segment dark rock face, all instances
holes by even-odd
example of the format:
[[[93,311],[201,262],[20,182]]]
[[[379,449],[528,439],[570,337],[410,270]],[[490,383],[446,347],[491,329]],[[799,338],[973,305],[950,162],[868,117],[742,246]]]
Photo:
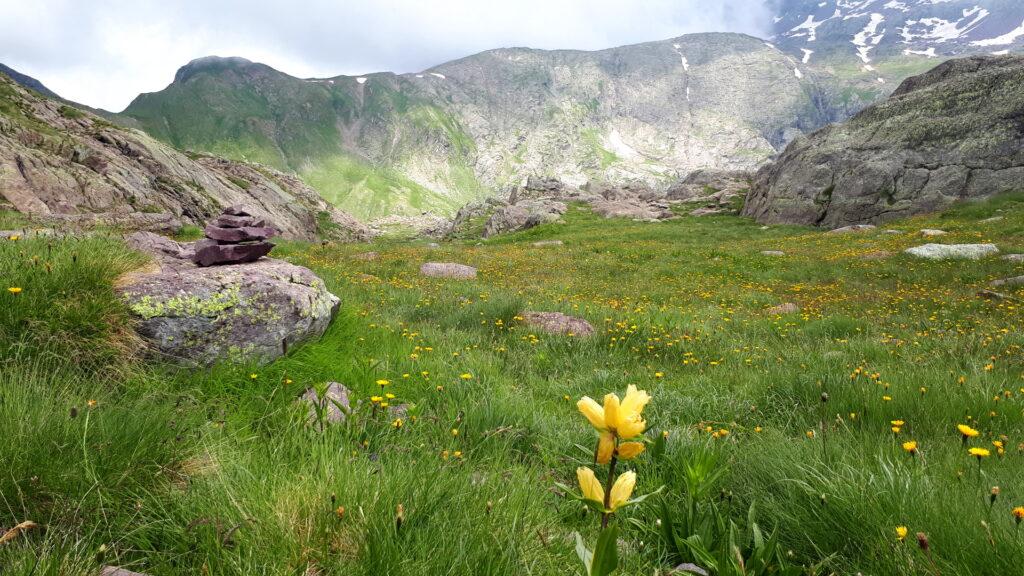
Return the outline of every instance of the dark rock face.
[[[252,263],[209,267],[198,266],[192,262],[194,246],[181,244],[151,233],[139,232],[125,239],[131,247],[154,255],[155,270],[146,269],[126,275],[119,281],[119,293],[137,319],[136,329],[154,353],[168,360],[189,365],[206,365],[222,361],[248,361],[267,362],[284,354],[295,345],[321,336],[330,324],[340,300],[328,291],[323,281],[308,269],[275,259],[264,258]],[[219,248],[237,250],[259,245],[226,245]]]
[[[272,251],[273,245],[266,240],[278,234],[277,230],[247,211],[244,207],[236,205],[227,208],[224,213],[204,228],[206,239],[196,243],[192,259],[197,265],[205,267],[220,264],[236,264],[253,262]]]
[[[907,79],[888,100],[867,108],[846,123],[830,126],[793,142],[775,162],[759,170],[742,214],[766,223],[801,223],[831,228],[860,223],[875,223],[944,208],[956,200],[984,198],[1006,191],[1024,188],[1024,56],[999,56],[951,60],[918,77]]]

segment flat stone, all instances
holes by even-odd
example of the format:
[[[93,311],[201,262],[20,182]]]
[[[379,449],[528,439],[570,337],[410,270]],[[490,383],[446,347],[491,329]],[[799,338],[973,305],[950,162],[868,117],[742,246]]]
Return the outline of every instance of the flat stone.
[[[935,229],[923,229],[919,232],[924,236],[930,237],[946,235],[947,233],[946,231]]]
[[[534,242],[532,244],[533,247],[546,247],[561,246],[565,243],[560,240],[547,240]]]
[[[850,225],[830,230],[830,233],[835,233],[839,234],[844,233],[867,231],[876,229],[876,225],[864,224],[856,224],[854,225]]]
[[[1004,220],[1004,216],[995,216],[993,217],[987,218],[979,221],[982,223],[989,223],[996,222]]]
[[[204,233],[207,238],[223,242],[235,242],[260,241],[268,239],[277,235],[277,230],[271,227],[254,227],[228,228],[218,227],[211,224],[205,227]]]
[[[376,261],[379,257],[379,253],[374,251],[365,252],[353,255],[351,258],[355,260],[364,261]]]
[[[994,244],[927,244],[906,249],[904,252],[917,257],[934,260],[957,259],[977,259],[998,254],[999,250]]]
[[[547,312],[527,311],[520,314],[525,324],[539,329],[549,333],[577,336],[588,336],[594,333],[594,329],[590,323],[583,319],[570,316],[557,312]]]
[[[978,292],[978,296],[982,298],[990,300],[1003,301],[1009,300],[1011,301],[1016,300],[1015,298],[1006,294],[986,289],[984,289]]]
[[[149,576],[148,574],[131,571],[123,568],[112,566],[104,566],[99,573],[99,576]]]
[[[226,207],[223,211],[223,214],[234,216],[254,216],[254,213],[252,212],[245,206],[240,204],[237,204]]]
[[[776,257],[781,257],[786,255],[784,252],[775,250],[766,250],[761,252],[762,255]]]
[[[421,265],[420,269],[420,273],[425,276],[432,277],[460,279],[475,279],[477,276],[477,269],[469,266],[455,263],[447,263],[429,262]]]
[[[1009,278],[993,280],[990,284],[992,286],[1017,286],[1024,285],[1024,276],[1018,276]]]
[[[702,207],[693,210],[689,212],[689,216],[699,217],[713,215],[717,215],[722,214],[727,212],[726,210],[721,208],[706,207]]]
[[[253,262],[266,255],[272,250],[273,244],[262,242],[246,244],[219,244],[212,240],[205,240],[196,243],[193,262],[201,266],[210,266],[220,264],[236,264]]]
[[[227,214],[223,214],[210,222],[213,226],[225,228],[261,227],[266,225],[265,221],[252,216],[236,216]]]
[[[795,303],[787,302],[767,309],[766,312],[771,315],[784,315],[799,312],[799,308]]]
[[[1001,257],[1001,259],[1012,262],[1017,263],[1024,262],[1024,254],[1008,254]]]
[[[308,388],[299,399],[308,405],[308,423],[317,423],[317,409],[322,407],[326,423],[339,423],[345,420],[350,409],[350,389],[337,382],[329,382],[322,401],[315,388]]]

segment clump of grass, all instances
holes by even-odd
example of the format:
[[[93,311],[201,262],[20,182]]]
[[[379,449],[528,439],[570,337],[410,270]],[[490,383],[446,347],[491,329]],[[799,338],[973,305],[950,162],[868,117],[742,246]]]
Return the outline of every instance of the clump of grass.
[[[137,344],[127,322],[127,311],[115,295],[113,284],[117,277],[143,264],[146,257],[126,249],[118,239],[104,237],[68,238],[59,239],[42,236],[24,237],[12,236],[18,239],[0,238],[0,269],[4,270],[0,288],[0,365],[17,357],[22,360],[42,358],[75,359],[86,373],[121,362]]]

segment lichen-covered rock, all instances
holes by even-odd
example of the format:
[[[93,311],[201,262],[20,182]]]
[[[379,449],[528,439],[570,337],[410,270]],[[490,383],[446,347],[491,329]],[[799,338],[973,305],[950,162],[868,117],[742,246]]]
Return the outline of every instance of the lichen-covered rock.
[[[851,225],[838,228],[829,231],[830,233],[839,234],[868,231],[876,229],[876,225],[864,224],[860,224],[856,225]]]
[[[917,257],[934,260],[957,259],[978,259],[999,253],[998,248],[992,244],[927,244],[906,249],[906,253]]]
[[[154,257],[155,266],[127,274],[118,281],[118,292],[136,318],[136,330],[148,343],[153,352],[171,361],[184,364],[208,365],[220,361],[246,361],[267,362],[284,354],[295,345],[321,336],[328,326],[339,304],[339,299],[329,292],[321,279],[308,269],[275,259],[263,259],[252,263],[203,268],[172,254],[171,240],[159,244],[142,234],[129,241],[132,246],[159,245]],[[185,244],[177,251],[186,255],[191,248]]]
[[[798,306],[791,302],[787,302],[767,309],[766,312],[771,315],[783,315],[795,313],[800,310]]]
[[[549,333],[576,336],[588,336],[594,333],[594,328],[590,323],[583,319],[570,316],[557,312],[526,311],[521,314],[524,324]]]
[[[876,223],[947,207],[955,201],[985,198],[1006,191],[1020,189],[1024,178],[1024,86],[1024,55],[991,57],[979,56],[948,61],[919,76],[907,79],[888,99],[864,110],[847,122],[827,127],[791,143],[774,163],[759,169],[742,213],[768,223],[790,222],[831,228],[853,223]]]

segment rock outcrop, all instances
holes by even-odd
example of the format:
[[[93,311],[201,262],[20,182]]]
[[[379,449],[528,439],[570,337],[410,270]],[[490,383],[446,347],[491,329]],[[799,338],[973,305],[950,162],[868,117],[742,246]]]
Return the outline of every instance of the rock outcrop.
[[[0,73],[0,197],[38,224],[68,229],[103,226],[129,230],[173,231],[185,224],[201,225],[229,205],[244,204],[260,217],[272,218],[285,237],[309,240],[320,237],[353,240],[368,239],[370,231],[353,218],[330,205],[297,177],[263,166],[180,152],[136,130],[115,125],[90,113],[27,90]]]
[[[829,126],[789,145],[776,161],[758,171],[743,213],[765,223],[799,223],[831,228],[856,223],[875,223],[944,208],[956,201],[979,199],[1024,186],[1024,55],[952,59],[921,75],[907,79],[888,99],[862,111],[846,123]]]
[[[267,362],[280,356],[296,345],[320,337],[327,328],[339,304],[339,299],[327,290],[323,281],[308,269],[268,257],[251,263],[219,266],[206,268],[197,266],[190,261],[195,247],[140,231],[128,238],[129,245],[153,255],[154,266],[127,274],[118,282],[118,292],[136,318],[136,328],[155,354],[177,364],[206,365],[221,361],[244,361]]]

